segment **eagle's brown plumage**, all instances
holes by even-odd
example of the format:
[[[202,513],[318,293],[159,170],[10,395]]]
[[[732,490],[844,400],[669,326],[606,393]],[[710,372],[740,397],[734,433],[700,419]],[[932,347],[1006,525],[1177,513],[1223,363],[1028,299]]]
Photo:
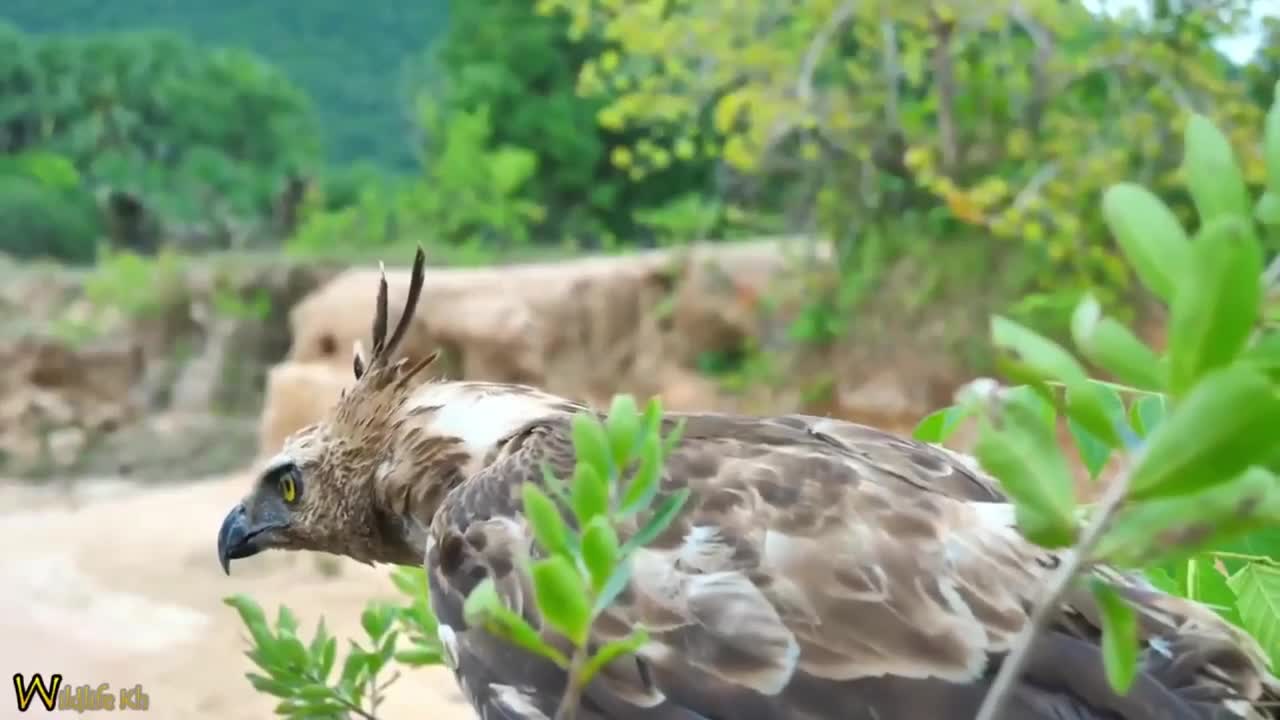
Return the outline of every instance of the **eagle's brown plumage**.
[[[620,638],[639,625],[652,639],[638,654],[617,660],[588,688],[580,717],[625,720],[971,719],[1039,590],[1063,556],[1028,543],[1015,529],[1012,509],[993,480],[964,455],[853,423],[803,415],[768,417],[672,413],[664,422],[685,419],[683,439],[666,464],[661,494],[688,487],[692,497],[671,527],[635,557],[632,580],[595,628],[594,641]],[[509,605],[541,628],[523,558],[539,554],[519,508],[522,482],[542,482],[541,462],[566,478],[574,466],[569,420],[585,406],[523,385],[429,381],[422,376],[431,359],[411,365],[393,355],[421,290],[424,255],[418,250],[408,308],[388,340],[385,282],[381,285],[371,358],[356,349],[356,384],[341,400],[329,420],[295,433],[262,473],[248,497],[228,515],[218,538],[222,563],[271,548],[324,550],[363,561],[421,565],[424,558],[443,641],[460,684],[482,717],[533,720],[552,717],[565,680],[559,669],[465,625],[462,601],[481,579],[490,576]],[[1256,642],[1202,606],[1163,593],[1136,577],[1099,567],[1095,572],[1118,587],[1140,612],[1143,653],[1139,677],[1126,697],[1109,690],[1099,649],[1098,612],[1087,590],[1074,593],[1034,650],[1005,717],[1035,720],[1261,718],[1280,688]],[[646,518],[621,530],[624,540]]]

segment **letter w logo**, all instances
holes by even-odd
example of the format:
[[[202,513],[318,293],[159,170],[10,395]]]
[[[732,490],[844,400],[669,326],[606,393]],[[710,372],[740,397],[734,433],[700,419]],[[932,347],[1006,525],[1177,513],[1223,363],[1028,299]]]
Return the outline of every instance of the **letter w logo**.
[[[63,680],[62,674],[51,674],[50,679],[50,684],[46,685],[40,673],[33,674],[30,683],[24,683],[22,673],[15,673],[13,678],[17,702],[17,707],[20,712],[25,712],[29,709],[34,694],[38,693],[42,704],[50,712],[54,711],[57,692]]]

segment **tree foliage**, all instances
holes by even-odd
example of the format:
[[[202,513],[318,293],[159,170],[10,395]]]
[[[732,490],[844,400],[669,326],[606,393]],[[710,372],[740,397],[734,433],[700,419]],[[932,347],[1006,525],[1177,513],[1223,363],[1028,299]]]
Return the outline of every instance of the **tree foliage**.
[[[447,23],[448,0],[421,0],[417,2],[362,4],[313,0],[302,7],[284,3],[230,1],[212,4],[189,0],[132,0],[105,4],[88,0],[63,0],[54,4],[37,0],[7,0],[0,8],[0,21],[6,20],[29,33],[41,35],[70,35],[127,32],[144,28],[179,33],[204,46],[241,47],[271,62],[313,99],[318,121],[324,133],[327,160],[336,165],[367,161],[389,170],[410,170],[416,162],[401,69],[408,58],[439,36]]]
[[[200,48],[174,34],[144,32],[72,37],[35,37],[0,24],[0,152],[13,158],[6,175],[36,173],[41,187],[61,183],[91,194],[116,193],[160,217],[171,226],[197,226],[213,245],[241,235],[235,226],[271,216],[274,200],[290,178],[309,172],[319,153],[319,136],[308,98],[275,69],[245,51]]]
[[[803,0],[799,2],[538,0],[539,11],[568,18],[570,38],[600,37],[605,46],[579,73],[580,92],[609,100],[598,116],[606,129],[637,132],[633,145],[614,149],[612,159],[620,171],[639,178],[675,163],[708,156],[721,158],[733,179],[718,188],[737,216],[781,211],[791,227],[815,226],[839,240],[847,258],[858,241],[878,232],[889,234],[896,253],[913,244],[936,254],[947,247],[998,240],[998,252],[988,259],[1006,266],[1006,300],[1036,290],[1042,304],[1057,307],[1059,321],[1083,289],[1092,287],[1106,305],[1128,296],[1132,280],[1094,206],[1103,187],[1129,176],[1149,183],[1183,220],[1191,209],[1180,195],[1175,145],[1189,111],[1199,110],[1221,125],[1244,160],[1245,179],[1255,189],[1262,180],[1262,163],[1245,150],[1255,141],[1261,110],[1206,39],[1239,24],[1238,16],[1218,13],[1221,3],[1159,3],[1154,23],[1091,15],[1080,2],[1003,0],[994,3],[925,5],[844,0]]]
[[[1246,190],[1246,174],[1226,135],[1204,115],[1193,114],[1185,125],[1181,170],[1195,210],[1196,231],[1189,232],[1147,187],[1129,182],[1112,185],[1103,196],[1104,216],[1138,279],[1168,307],[1168,349],[1157,354],[1088,295],[1074,308],[1070,332],[1081,357],[1131,384],[1124,386],[1100,383],[1088,376],[1084,361],[1052,340],[1002,317],[992,319],[992,341],[1005,353],[1006,373],[1027,383],[1011,390],[990,384],[922,421],[916,437],[941,443],[964,415],[976,415],[981,428],[976,450],[982,465],[996,476],[1016,506],[1019,528],[1032,541],[1050,548],[1075,546],[1041,602],[1055,604],[1071,584],[1095,562],[1143,571],[1162,589],[1203,602],[1254,636],[1274,663],[1280,656],[1280,602],[1275,567],[1280,541],[1273,529],[1280,520],[1280,442],[1273,430],[1280,421],[1276,368],[1280,366],[1271,295],[1275,282],[1264,268],[1263,234],[1280,224],[1280,217],[1266,209],[1280,191],[1280,86],[1276,84],[1276,100],[1265,117],[1262,194],[1256,199]],[[1104,655],[1111,684],[1122,693],[1133,680],[1138,655],[1134,608],[1093,580],[1102,615]],[[1095,479],[1111,459],[1120,469],[1081,520],[1073,479],[1055,432],[1058,416],[1067,418],[1080,458]],[[992,718],[1039,627],[1032,623],[1003,665],[980,719]]]

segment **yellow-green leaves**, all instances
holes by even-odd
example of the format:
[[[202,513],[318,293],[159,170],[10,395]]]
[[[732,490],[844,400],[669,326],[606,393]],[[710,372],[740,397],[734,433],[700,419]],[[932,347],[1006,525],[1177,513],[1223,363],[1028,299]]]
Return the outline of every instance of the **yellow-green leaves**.
[[[523,617],[509,609],[500,596],[492,579],[487,577],[472,590],[464,604],[464,619],[468,626],[482,627],[496,636],[518,647],[546,658],[563,666],[568,663],[568,659],[557,649],[544,641],[537,631]]]
[[[1202,223],[1207,224],[1215,219],[1233,217],[1242,219],[1251,217],[1251,205],[1247,188],[1228,138],[1207,118],[1198,114],[1192,114],[1186,125],[1184,166],[1187,184]]]
[[[572,437],[576,455],[580,461],[594,468],[605,477],[612,475],[614,466],[608,437],[604,428],[595,417],[587,413],[579,413],[572,419]]]
[[[1261,296],[1260,279],[1263,268],[1262,252],[1245,218],[1228,215],[1211,219],[1197,236],[1191,254],[1195,271],[1185,276],[1171,305],[1169,328],[1170,377],[1169,388],[1174,398],[1182,395],[1206,372],[1229,363],[1242,351],[1257,320]]]
[[[1158,391],[1164,388],[1164,382],[1156,353],[1127,328],[1113,318],[1103,316],[1101,306],[1092,295],[1087,295],[1079,304],[1072,317],[1071,328],[1074,342],[1084,356],[1099,367],[1114,374],[1117,379],[1139,389]]]
[[[592,620],[587,589],[584,585],[582,576],[569,559],[562,555],[556,555],[534,563],[531,572],[539,611],[550,625],[565,635],[578,647],[585,645],[590,624]]]
[[[1268,654],[1273,672],[1280,667],[1280,566],[1255,562],[1245,566],[1227,581],[1237,597],[1241,622]]]
[[[1142,459],[1132,472],[1130,491],[1134,497],[1183,493],[1232,479],[1250,465],[1273,458],[1277,443],[1276,432],[1280,425],[1280,400],[1266,375],[1244,364],[1237,364],[1211,372],[1202,378],[1176,408],[1148,438]]]
[[[1043,403],[1034,393],[1011,393],[994,412],[1001,418],[1001,427],[997,429],[990,421],[984,424],[975,452],[983,467],[999,479],[1002,487],[1014,502],[1020,529],[1032,540],[1046,547],[1061,547],[1074,541],[1076,530],[1074,513],[1075,501],[1073,482],[1052,425],[1044,420]]]
[[[1189,242],[1185,231],[1175,215],[1154,193],[1136,184],[1123,182],[1110,187],[1103,196],[1103,215],[1116,241],[1133,269],[1146,287],[1166,302],[1171,300],[1189,266]]]
[[[491,578],[481,582],[468,597],[464,609],[469,623],[478,623],[517,646],[550,659],[571,672],[570,693],[579,692],[588,678],[611,660],[638,648],[648,637],[642,630],[590,652],[591,627],[627,585],[631,571],[630,555],[662,532],[680,513],[688,497],[688,490],[660,495],[664,458],[678,446],[680,426],[665,438],[661,435],[663,413],[660,402],[654,397],[641,414],[633,397],[617,396],[603,422],[592,412],[575,415],[571,425],[576,461],[569,485],[544,466],[542,484],[527,483],[522,487],[525,517],[541,552],[525,560],[532,581],[537,610],[549,628],[569,639],[574,649],[570,658],[547,642],[525,618],[508,609]],[[634,528],[636,517],[640,523],[623,543],[619,530]],[[565,522],[570,513],[577,526]]]
[[[1105,671],[1110,685],[1117,693],[1126,694],[1136,676],[1138,651],[1138,626],[1135,611],[1112,587],[1100,579],[1094,578],[1091,582],[1091,589],[1098,606],[1102,623],[1102,645]]]
[[[1276,95],[1273,99],[1273,104],[1266,113],[1264,122],[1263,143],[1267,182],[1267,191],[1272,197],[1280,196],[1280,103],[1274,103],[1275,99],[1280,98],[1280,81],[1275,86]]]
[[[570,551],[569,532],[557,505],[541,488],[532,484],[526,484],[522,487],[525,516],[534,532],[534,536],[543,547],[554,553],[566,553]]]
[[[992,320],[992,340],[997,347],[1015,351],[1021,363],[1011,369],[1029,380],[1036,387],[1047,381],[1059,383],[1065,388],[1064,402],[1069,416],[1103,440],[1112,443],[1117,441],[1116,431],[1104,405],[1104,401],[1098,387],[1090,382],[1084,368],[1076,358],[1060,345],[1020,324],[996,315]]]

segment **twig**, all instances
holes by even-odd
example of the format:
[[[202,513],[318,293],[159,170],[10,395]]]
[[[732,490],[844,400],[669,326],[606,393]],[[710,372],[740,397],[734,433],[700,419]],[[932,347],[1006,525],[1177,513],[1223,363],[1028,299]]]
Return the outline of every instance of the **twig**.
[[[851,19],[856,6],[853,0],[847,0],[834,11],[811,41],[802,60],[795,91],[798,99],[806,104],[811,100],[813,91],[813,79],[818,64],[835,32]]]
[[[581,647],[574,650],[567,673],[567,679],[565,691],[555,715],[555,720],[575,720],[581,694],[578,685],[587,656],[586,649]]]
[[[365,710],[357,704],[335,692],[331,696],[349,712],[365,720],[380,720],[377,716]],[[310,682],[320,685],[326,685],[324,679],[319,677],[314,672],[309,672],[305,675]]]
[[[930,13],[930,29],[936,41],[932,56],[932,63],[938,97],[937,118],[940,140],[943,169],[948,172],[954,170],[959,158],[959,144],[957,124],[954,113],[957,91],[953,59],[951,54],[955,25],[953,20],[945,20],[936,13]]]
[[[1030,658],[1030,651],[1037,639],[1059,611],[1059,605],[1076,576],[1089,562],[1089,558],[1115,513],[1127,496],[1130,484],[1131,473],[1125,467],[1107,488],[1097,506],[1097,510],[1072,552],[1059,567],[1047,586],[1026,624],[1016,639],[1013,647],[1003,663],[984,699],[975,720],[996,720],[1011,697],[1016,683]]]

